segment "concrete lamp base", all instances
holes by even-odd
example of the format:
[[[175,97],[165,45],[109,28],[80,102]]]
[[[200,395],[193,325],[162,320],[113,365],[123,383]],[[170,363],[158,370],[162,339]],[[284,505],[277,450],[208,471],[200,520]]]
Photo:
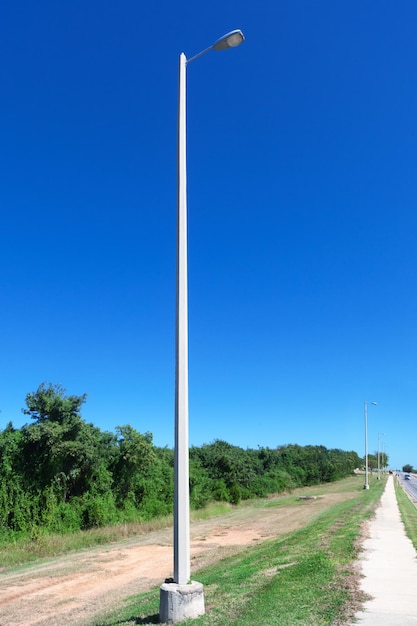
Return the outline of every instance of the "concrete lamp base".
[[[164,583],[160,588],[160,623],[173,624],[184,620],[188,618],[197,618],[205,613],[203,584],[193,581],[190,584],[182,585],[175,583]]]

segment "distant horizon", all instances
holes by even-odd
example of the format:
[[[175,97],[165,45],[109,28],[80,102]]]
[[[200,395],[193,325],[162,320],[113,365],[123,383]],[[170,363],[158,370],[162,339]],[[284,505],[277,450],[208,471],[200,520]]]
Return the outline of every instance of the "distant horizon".
[[[223,441],[228,444],[246,450],[268,449],[275,450],[282,447],[293,446],[308,447],[306,446],[320,447],[322,446],[329,450],[341,450],[345,452],[353,452],[357,454],[359,458],[364,458],[364,454],[361,455],[357,450],[351,449],[346,449],[339,446],[334,446],[330,447],[319,443],[312,444],[310,443],[300,444],[295,441],[280,443],[254,446],[248,445],[239,445],[231,441],[216,437],[209,441],[197,443],[189,443],[190,447],[200,447],[213,444],[217,441]],[[83,415],[83,411],[81,408],[80,415],[84,421],[90,423],[101,431],[115,434],[118,427],[122,426],[129,425],[136,429],[130,422],[123,422],[119,423],[112,428],[102,429],[99,425],[85,419]],[[166,443],[163,444],[155,442],[154,433],[148,429],[137,431],[142,434],[149,433],[152,435],[152,441],[155,446],[159,448],[165,448],[174,449],[175,444],[170,445]],[[13,428],[20,429],[27,424],[34,423],[30,416],[26,416],[27,419],[21,420],[21,424],[17,426],[12,422]],[[373,452],[369,450],[368,454],[373,457],[377,457],[377,450]],[[88,400],[88,393],[86,401],[81,407],[85,407]],[[54,383],[42,383],[48,385]],[[81,394],[69,394],[72,395],[83,395]],[[372,474],[372,467],[369,472]],[[362,473],[360,469],[358,473]],[[23,414],[23,407],[22,408],[22,416]],[[69,395],[67,392],[65,395]]]
[[[348,448],[337,445],[327,445],[317,440],[313,442],[305,440],[301,443],[298,441],[293,440],[280,443],[258,443],[255,445],[247,443],[236,443],[236,440],[226,439],[222,437],[215,436],[209,440],[195,442],[190,440],[189,447],[193,446],[200,447],[204,445],[209,445],[214,442],[220,440],[242,449],[248,449],[255,450],[259,448],[267,448],[274,449],[284,446],[292,445],[309,446],[323,446],[327,449],[339,449],[345,451],[353,451],[361,458],[365,458],[365,452],[354,448]],[[86,400],[82,407],[80,414],[84,421],[92,424],[96,427],[103,431],[114,433],[118,426],[129,425],[135,428],[139,432],[143,434],[150,431],[155,447],[174,449],[174,411],[172,414],[172,421],[171,444],[166,440],[160,431],[154,432],[144,424],[142,428],[137,428],[132,421],[128,421],[119,420],[114,426],[108,425],[104,428],[100,425],[100,420],[95,421],[86,417],[88,402],[88,393],[86,393]],[[23,400],[18,421],[11,419],[0,427],[3,430],[11,420],[14,428],[21,429],[25,424],[32,423],[30,417],[24,415],[25,406]],[[83,393],[72,393],[59,383],[55,383],[43,381],[40,385],[45,384],[48,385],[61,385],[67,395],[83,396]],[[377,446],[373,450],[371,442],[369,442],[368,455],[376,457],[379,450]],[[398,470],[407,464],[414,466],[409,460],[399,465],[386,468]],[[381,447],[380,450],[382,454],[384,450],[382,436],[380,442]],[[39,386],[27,392],[28,393],[35,391]],[[387,451],[388,458],[390,462],[390,455]]]

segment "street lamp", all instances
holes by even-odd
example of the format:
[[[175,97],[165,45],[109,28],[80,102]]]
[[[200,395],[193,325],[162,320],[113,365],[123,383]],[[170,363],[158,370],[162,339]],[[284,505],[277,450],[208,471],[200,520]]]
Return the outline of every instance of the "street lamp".
[[[378,432],[378,475],[377,479],[380,480],[380,464],[380,435],[382,435],[386,434],[382,432]]]
[[[188,59],[182,52],[179,59],[177,180],[177,259],[176,332],[175,424],[174,483],[174,572],[173,583],[161,585],[160,610],[160,620],[172,623],[191,617],[196,617],[204,613],[204,603],[203,586],[199,583],[190,584],[189,471],[188,415],[188,296],[187,273],[187,201],[186,178],[186,69],[188,64],[212,49],[218,51],[239,46],[244,40],[244,34],[239,30],[233,30],[220,38],[207,48]]]
[[[365,399],[364,404],[364,410],[365,432],[365,480],[364,489],[369,489],[368,470],[368,431],[367,408],[367,402]],[[371,402],[372,405],[377,405],[377,402]]]

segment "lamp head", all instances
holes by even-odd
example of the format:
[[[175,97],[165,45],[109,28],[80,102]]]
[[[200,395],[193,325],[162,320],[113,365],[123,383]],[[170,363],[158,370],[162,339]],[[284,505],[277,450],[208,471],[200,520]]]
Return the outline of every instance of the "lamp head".
[[[230,32],[226,34],[220,38],[213,44],[212,48],[216,50],[224,50],[229,48],[236,47],[242,43],[245,39],[243,34],[241,30],[237,29]]]

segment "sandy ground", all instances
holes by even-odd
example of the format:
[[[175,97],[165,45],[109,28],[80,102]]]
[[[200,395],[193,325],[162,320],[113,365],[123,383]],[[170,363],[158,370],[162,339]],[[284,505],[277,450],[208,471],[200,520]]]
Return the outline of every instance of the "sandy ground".
[[[0,573],[0,626],[67,626],[85,626],[91,623],[97,614],[114,609],[126,597],[162,584],[166,578],[172,576],[172,528],[132,539],[47,560]],[[280,506],[267,508],[245,507],[235,509],[227,515],[191,524],[191,565],[192,573],[204,566],[255,543],[292,531],[303,526],[320,511],[339,500],[338,494],[330,494],[325,497],[307,501],[297,508]]]

